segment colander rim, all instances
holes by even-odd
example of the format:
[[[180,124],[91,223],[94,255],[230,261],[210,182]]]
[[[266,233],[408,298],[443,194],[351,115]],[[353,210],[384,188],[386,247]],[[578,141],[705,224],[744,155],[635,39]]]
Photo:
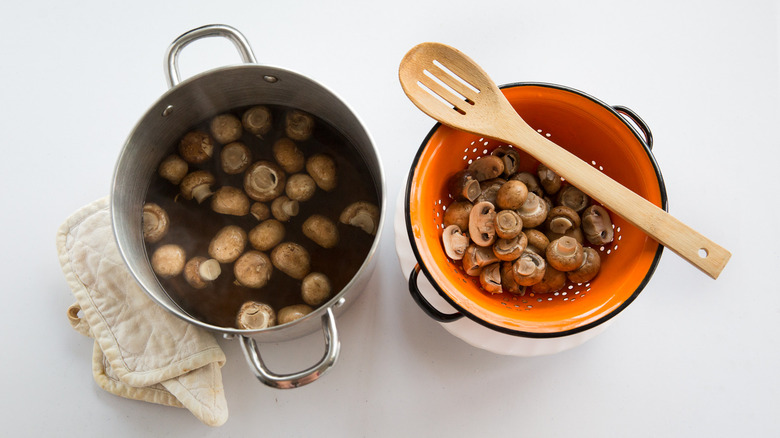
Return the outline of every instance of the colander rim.
[[[460,314],[481,325],[504,334],[530,338],[557,338],[576,334],[593,328],[604,323],[619,314],[635,300],[651,279],[659,263],[664,247],[659,243],[652,262],[645,276],[632,293],[626,300],[610,312],[596,320],[571,329],[552,332],[536,332],[521,330],[516,330],[490,323],[468,311],[458,304],[440,287],[423,261],[416,244],[410,218],[410,194],[415,172],[422,154],[431,138],[443,124],[437,121],[423,140],[414,158],[408,174],[405,190],[404,212],[407,235],[414,255],[420,269],[436,292]],[[629,128],[632,133],[642,146],[653,168],[659,187],[662,209],[668,212],[668,198],[663,177],[650,147],[633,126],[610,105],[586,93],[568,86],[543,82],[513,82],[498,86],[500,89],[529,86],[551,88],[573,93],[592,101],[610,112]]]

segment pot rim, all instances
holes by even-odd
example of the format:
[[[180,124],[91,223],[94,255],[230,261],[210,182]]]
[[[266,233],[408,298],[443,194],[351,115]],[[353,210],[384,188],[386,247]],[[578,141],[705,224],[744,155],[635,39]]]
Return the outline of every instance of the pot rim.
[[[408,174],[405,190],[404,211],[407,235],[415,257],[420,268],[431,285],[442,298],[462,315],[483,326],[502,333],[515,336],[533,338],[557,338],[576,334],[593,328],[613,318],[633,302],[648,283],[656,270],[663,252],[663,245],[659,244],[651,264],[645,276],[631,295],[611,312],[594,321],[572,329],[555,332],[535,332],[520,330],[516,330],[490,323],[468,311],[454,301],[434,279],[432,274],[424,263],[416,243],[410,216],[410,195],[415,174],[422,154],[430,140],[442,125],[437,121],[423,140],[414,158]],[[551,88],[575,94],[590,100],[607,110],[629,128],[637,140],[642,146],[653,168],[659,187],[662,209],[668,212],[668,200],[664,180],[659,167],[649,146],[633,126],[611,106],[600,100],[588,94],[573,88],[561,85],[543,82],[513,82],[498,86],[500,89],[529,86]]]

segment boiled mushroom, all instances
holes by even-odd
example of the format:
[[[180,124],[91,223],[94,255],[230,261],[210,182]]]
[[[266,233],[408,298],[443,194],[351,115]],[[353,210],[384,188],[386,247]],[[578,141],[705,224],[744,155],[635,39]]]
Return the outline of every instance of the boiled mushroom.
[[[515,210],[520,208],[526,200],[528,195],[528,190],[526,186],[523,182],[515,180],[510,180],[503,184],[496,193],[496,206],[501,209]]]
[[[270,208],[266,204],[259,202],[253,202],[250,207],[250,213],[256,220],[261,221],[268,219],[271,215]]]
[[[226,174],[233,175],[242,173],[249,167],[252,162],[252,153],[248,146],[241,142],[236,141],[225,145],[220,152],[220,160],[221,168]]]
[[[272,275],[273,269],[271,261],[265,253],[254,250],[249,250],[241,255],[235,262],[233,266],[233,271],[237,282],[243,286],[256,289],[261,288],[267,284]]]
[[[532,293],[533,292],[541,294],[554,292],[559,290],[565,286],[567,278],[565,273],[556,269],[548,264],[546,267],[544,274],[541,281],[531,286]]]
[[[275,160],[287,173],[296,173],[301,171],[304,169],[305,161],[304,153],[299,149],[295,142],[288,138],[284,137],[278,140],[273,144],[272,151]]]
[[[523,226],[527,228],[533,228],[543,223],[547,216],[548,210],[548,206],[541,197],[537,196],[533,192],[529,192],[526,200],[523,204],[517,211],[523,222]]]
[[[578,213],[582,212],[590,203],[590,198],[584,192],[572,185],[566,185],[558,192],[556,204],[568,207]]]
[[[515,180],[523,182],[526,185],[528,192],[533,193],[537,196],[543,196],[544,192],[536,176],[529,172],[520,172],[510,177],[510,180]]]
[[[304,221],[302,225],[302,230],[304,235],[313,241],[318,245],[324,248],[333,248],[339,243],[339,235],[337,226],[331,219],[319,214],[313,214]]]
[[[305,303],[311,306],[318,306],[325,302],[330,298],[332,289],[331,282],[325,274],[317,272],[312,272],[303,278],[301,286],[301,297],[304,302]]]
[[[348,225],[354,226],[359,228],[371,235],[375,235],[379,225],[379,209],[376,205],[363,201],[358,201],[346,207],[341,213],[339,217],[339,222]]]
[[[487,155],[488,156],[483,156],[473,161],[469,164],[468,169],[473,172],[476,179],[481,182],[487,180],[499,177],[504,171],[505,166],[503,160],[497,156]]]
[[[303,279],[310,271],[310,266],[311,260],[308,251],[302,246],[293,242],[283,242],[275,247],[271,253],[271,260],[274,266],[287,275],[297,280]]]
[[[501,276],[501,282],[502,286],[505,291],[515,295],[523,295],[525,292],[525,287],[517,283],[515,279],[512,271],[514,262],[504,261],[506,262],[501,262],[500,274]]]
[[[218,213],[223,214],[237,216],[244,216],[248,214],[250,209],[250,200],[242,190],[231,186],[223,186],[215,191],[211,201],[212,210]]]
[[[495,223],[495,218],[496,214],[494,206],[488,201],[478,203],[472,208],[469,219],[469,234],[472,240],[476,245],[484,247],[492,245],[496,238]]]
[[[285,119],[285,132],[287,136],[296,141],[304,141],[311,137],[315,125],[313,116],[301,110],[292,110],[287,113]]]
[[[179,187],[182,195],[186,200],[190,200],[194,199],[199,203],[201,203],[213,194],[212,186],[215,182],[214,175],[205,170],[196,170],[186,175],[182,180]]]
[[[519,165],[520,157],[517,150],[508,146],[500,146],[492,151],[491,154],[500,158],[504,164],[504,170],[503,175],[507,178],[516,173]]]
[[[564,236],[554,241],[550,242],[546,250],[546,259],[549,265],[560,271],[571,271],[578,268],[582,263],[584,254],[582,245],[573,238],[568,236]]]
[[[476,178],[475,173],[467,169],[456,172],[448,181],[449,192],[456,200],[474,202],[481,193],[481,188],[479,182]]]
[[[215,116],[211,121],[209,125],[213,138],[218,142],[222,144],[227,144],[239,140],[243,132],[242,123],[240,119],[234,115],[229,113],[226,113]]]
[[[314,195],[317,187],[315,182],[312,177],[304,173],[298,173],[289,176],[286,183],[285,192],[289,198],[296,201],[303,202],[310,200]]]
[[[184,271],[184,277],[188,284],[197,289],[201,289],[207,286],[221,274],[221,267],[218,261],[214,259],[207,259],[206,257],[196,256],[191,259],[185,264]]]
[[[602,245],[611,242],[614,237],[614,232],[611,220],[609,214],[605,208],[599,205],[594,204],[587,208],[582,213],[582,229],[587,239],[591,244],[598,245]]]
[[[468,236],[464,234],[459,226],[454,224],[445,228],[442,235],[443,247],[446,255],[453,260],[462,260],[466,249],[469,245],[470,240]]]
[[[280,309],[277,315],[277,321],[279,325],[280,325],[292,322],[305,316],[314,311],[314,309],[310,306],[306,304],[297,304],[284,307],[285,308]]]
[[[495,205],[497,200],[498,193],[501,188],[506,182],[506,180],[499,178],[492,178],[494,179],[487,180],[480,182],[480,186],[481,192],[475,201],[475,203],[487,201]]]
[[[291,199],[286,196],[282,195],[272,201],[271,208],[272,215],[278,220],[284,222],[288,221],[293,217],[298,215],[299,211],[299,202]]]
[[[506,239],[511,239],[521,234],[523,226],[523,222],[518,213],[513,210],[501,210],[496,215],[494,221],[495,231],[499,238]]]
[[[243,252],[246,245],[247,235],[245,231],[240,227],[236,225],[227,225],[218,231],[210,242],[208,249],[208,254],[221,263],[230,263],[236,260]]]
[[[319,153],[313,155],[306,161],[305,166],[307,172],[314,180],[318,187],[325,191],[331,191],[335,189],[338,182],[336,165],[334,160],[326,154]]]
[[[239,329],[252,330],[258,330],[274,326],[276,325],[276,313],[272,307],[264,303],[253,301],[246,301],[240,308],[236,320],[236,324]]]
[[[256,201],[263,202],[271,201],[283,193],[286,182],[286,176],[282,168],[270,161],[261,160],[254,163],[248,168],[244,175],[244,187],[245,191],[250,198]]]
[[[580,227],[581,220],[577,212],[570,208],[565,206],[554,206],[549,212],[545,224],[546,228],[553,233],[564,234],[572,229],[576,229]]]
[[[516,283],[522,286],[530,286],[542,281],[547,265],[543,257],[531,251],[525,251],[512,265],[512,274]]]
[[[162,177],[174,184],[178,185],[188,172],[188,165],[186,161],[176,154],[173,154],[168,156],[162,161],[158,167],[158,174]]]
[[[181,246],[174,244],[167,244],[161,246],[154,251],[151,258],[151,263],[153,271],[161,278],[170,278],[179,275],[183,270],[185,265],[186,257],[185,251]]]
[[[503,261],[513,261],[520,257],[525,250],[527,243],[527,237],[521,233],[518,235],[509,239],[498,239],[493,245],[493,251],[497,258]]]
[[[569,280],[576,283],[585,283],[592,280],[599,272],[601,264],[601,260],[597,251],[590,247],[583,247],[584,255],[582,263],[577,269],[566,273]]]
[[[502,293],[502,289],[500,267],[500,263],[494,263],[483,268],[479,275],[480,283],[485,291],[492,294]]]
[[[285,228],[282,223],[275,219],[269,219],[262,222],[250,230],[248,234],[249,241],[252,247],[260,251],[269,251],[282,242],[285,236]]]
[[[178,146],[179,156],[184,159],[187,163],[196,164],[200,164],[209,160],[213,156],[214,141],[208,133],[198,130],[187,132],[181,139]]]
[[[248,132],[256,136],[261,137],[267,134],[272,129],[273,123],[273,117],[271,112],[268,107],[260,105],[249,108],[243,113],[241,121],[244,129]]]
[[[537,169],[537,173],[539,177],[539,181],[546,193],[550,195],[556,194],[560,189],[562,184],[562,180],[560,176],[545,165],[540,163]]]
[[[585,240],[581,227],[571,228],[564,233],[556,233],[548,230],[545,233],[549,241],[553,241],[562,237],[566,236],[571,237],[581,244],[583,244]]]
[[[470,276],[478,276],[484,267],[499,261],[499,260],[495,255],[491,247],[483,247],[472,244],[471,243],[464,253],[462,261],[462,265],[466,274]]]
[[[523,232],[526,236],[528,240],[527,250],[535,253],[541,255],[539,256],[544,256],[548,245],[550,241],[546,235],[542,232],[538,230],[534,229],[525,229]]]
[[[169,229],[169,218],[167,212],[159,205],[155,203],[145,203],[143,207],[142,225],[144,240],[150,243],[155,243],[161,240],[167,233]]]
[[[446,209],[443,216],[443,223],[444,227],[452,225],[457,225],[462,230],[468,230],[469,215],[472,208],[473,204],[467,201],[453,201]]]

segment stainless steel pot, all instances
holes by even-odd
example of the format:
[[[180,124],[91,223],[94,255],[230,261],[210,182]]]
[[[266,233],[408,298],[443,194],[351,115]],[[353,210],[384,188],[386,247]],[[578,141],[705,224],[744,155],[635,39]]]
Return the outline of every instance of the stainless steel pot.
[[[280,68],[257,64],[247,40],[234,28],[223,25],[210,25],[195,29],[182,35],[171,44],[166,55],[165,74],[170,88],[146,113],[131,132],[120,154],[114,173],[111,192],[112,225],[119,250],[129,270],[144,290],[153,300],[173,314],[192,324],[221,334],[228,339],[239,338],[250,367],[261,382],[276,388],[291,388],[313,382],[335,364],[340,348],[335,317],[345,310],[365,288],[376,264],[375,255],[386,216],[384,175],[379,157],[369,134],[359,119],[341,99],[322,85],[300,74]],[[357,150],[368,168],[379,196],[380,222],[374,241],[364,262],[349,283],[330,300],[310,314],[294,322],[261,330],[246,330],[211,325],[189,315],[172,300],[157,280],[148,261],[142,234],[142,210],[148,187],[160,161],[169,153],[169,147],[198,122],[231,109],[256,104],[283,105],[304,110],[324,120],[337,129]],[[258,343],[290,340],[315,331],[321,326],[324,333],[326,352],[318,363],[303,371],[285,374],[275,373],[266,367],[259,352]],[[188,44],[200,38],[222,36],[233,42],[243,59],[243,64],[222,67],[199,74],[181,82],[177,63],[179,52]]]

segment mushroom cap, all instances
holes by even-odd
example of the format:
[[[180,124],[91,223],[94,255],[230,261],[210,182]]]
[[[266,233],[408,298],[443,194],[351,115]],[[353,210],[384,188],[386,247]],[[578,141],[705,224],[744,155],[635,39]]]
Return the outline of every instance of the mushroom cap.
[[[480,195],[476,198],[475,203],[482,202],[486,201],[496,205],[498,191],[507,181],[501,178],[492,178],[494,179],[487,180],[480,182],[480,187],[481,191]]]
[[[236,320],[236,324],[239,329],[256,330],[267,328],[276,325],[276,313],[272,307],[264,303],[253,301],[247,301],[240,307]]]
[[[285,132],[287,136],[296,141],[304,141],[311,137],[315,125],[314,118],[309,114],[300,110],[292,110],[287,112],[285,119]]]
[[[286,182],[285,192],[288,197],[296,201],[303,202],[310,200],[314,195],[317,187],[313,178],[305,173],[295,173],[297,174],[290,175]]]
[[[559,234],[564,234],[570,230],[575,229],[580,227],[581,220],[579,214],[569,207],[563,206],[554,206],[549,212],[545,222],[545,227],[551,232]]]
[[[310,272],[310,264],[311,260],[308,251],[302,246],[293,242],[283,242],[275,247],[271,253],[271,259],[274,266],[287,275],[295,279],[300,280]]]
[[[537,169],[537,173],[539,177],[539,181],[541,185],[547,194],[552,195],[556,193],[560,190],[562,184],[562,180],[560,176],[552,170],[545,165],[540,163]]]
[[[303,153],[293,140],[285,137],[279,139],[273,144],[272,151],[275,161],[288,173],[295,173],[300,172],[304,169],[305,163],[305,157]]]
[[[250,108],[243,113],[242,118],[242,125],[245,130],[253,135],[260,136],[267,134],[272,129],[273,121],[272,113],[267,106],[258,105]]]
[[[302,225],[302,230],[304,235],[313,241],[318,245],[324,248],[333,248],[339,243],[339,235],[337,226],[331,219],[319,214],[313,214],[304,221]]]
[[[181,246],[174,244],[165,244],[156,249],[153,253],[151,259],[151,264],[154,271],[160,278],[170,278],[179,275],[184,269],[186,258],[185,252]]]
[[[457,172],[449,178],[448,187],[449,192],[456,201],[463,201],[474,202],[481,193],[481,188],[478,180],[477,180],[474,172],[468,169],[464,169]]]
[[[594,204],[587,208],[582,213],[582,229],[586,238],[591,244],[598,245],[602,245],[611,242],[614,238],[614,232],[610,216],[607,210],[602,206]]]
[[[536,176],[529,172],[520,172],[510,177],[510,180],[517,180],[523,182],[526,186],[529,192],[541,197],[544,194],[541,186]]]
[[[526,200],[521,207],[517,211],[523,221],[523,227],[532,228],[542,224],[546,219],[548,211],[548,206],[543,199],[532,192],[529,192]]]
[[[252,153],[248,146],[238,140],[227,144],[221,149],[220,156],[221,169],[227,174],[233,175],[242,173],[248,168],[252,161]]]
[[[443,217],[443,225],[446,227],[452,225],[457,225],[462,230],[468,230],[469,216],[470,212],[473,207],[473,203],[466,201],[454,201],[446,208]]]
[[[477,245],[485,247],[492,245],[496,238],[495,225],[495,219],[496,213],[493,204],[486,201],[475,204],[470,213],[469,222],[469,234],[473,242]]]
[[[464,253],[462,261],[462,265],[466,274],[470,276],[478,276],[484,267],[499,261],[499,260],[495,255],[491,247],[482,247],[471,243]]]
[[[500,268],[500,263],[493,263],[483,268],[479,275],[480,283],[485,291],[492,294],[502,293],[502,288]]]
[[[265,202],[271,201],[283,193],[286,182],[286,176],[282,168],[270,161],[261,160],[254,163],[248,168],[244,175],[244,187],[245,191],[250,198],[256,201]]]
[[[545,234],[550,242],[564,236],[568,236],[573,238],[581,244],[583,244],[585,240],[584,235],[581,228],[572,228],[568,230],[564,233],[555,233],[548,230]]]
[[[487,180],[499,177],[503,173],[505,168],[503,160],[497,156],[487,155],[478,158],[470,163],[467,169],[473,171],[477,180],[481,182]]]
[[[576,187],[572,185],[566,185],[558,192],[556,201],[558,205],[566,206],[578,213],[582,212],[590,203],[590,198],[586,194]]]
[[[211,120],[209,125],[212,136],[218,142],[222,144],[227,144],[239,140],[243,132],[242,122],[239,118],[232,114],[228,113],[224,113],[216,116]]]
[[[517,150],[509,146],[500,146],[492,151],[490,154],[501,158],[504,164],[504,170],[503,174],[505,177],[509,177],[517,171],[520,160],[520,156]]]
[[[203,170],[196,170],[186,175],[182,180],[180,184],[180,190],[183,197],[187,200],[191,200],[194,198],[200,203],[213,193],[211,190],[211,186],[215,183],[215,178],[209,171]]]
[[[520,257],[525,250],[527,243],[527,237],[522,233],[510,239],[498,239],[493,245],[493,251],[497,258],[503,261],[513,261]]]
[[[567,277],[565,273],[556,269],[548,264],[546,267],[544,275],[541,281],[531,286],[532,291],[536,293],[551,293],[559,290],[565,286]]]
[[[237,216],[244,216],[248,214],[250,209],[250,200],[242,190],[231,186],[223,186],[216,190],[212,198],[211,204],[212,210],[218,213]]]
[[[318,153],[313,155],[306,161],[305,166],[307,172],[314,180],[318,187],[325,191],[331,191],[336,188],[338,182],[336,164],[334,160],[329,155]]]
[[[522,232],[527,236],[528,242],[527,249],[536,253],[542,256],[544,256],[545,253],[550,241],[546,235],[542,232],[538,230],[534,229],[526,229]]]
[[[359,228],[371,235],[375,235],[378,229],[380,217],[379,207],[371,203],[363,201],[357,201],[346,207],[341,213],[339,217],[339,222],[348,225],[354,226]]]
[[[289,323],[301,318],[311,313],[314,309],[310,306],[306,304],[297,304],[293,305],[287,306],[279,310],[277,317],[277,321],[279,325]]]
[[[251,246],[256,249],[262,251],[269,251],[283,241],[285,234],[285,227],[281,222],[275,219],[269,219],[262,222],[250,230],[248,235]]]
[[[514,262],[506,261],[501,262],[501,267],[500,271],[501,277],[501,283],[504,290],[512,294],[519,295],[523,295],[525,292],[525,287],[517,283],[515,279],[512,271]]]
[[[246,245],[247,237],[247,233],[240,227],[236,225],[227,225],[218,231],[210,242],[208,249],[208,254],[221,263],[230,263],[236,260],[242,253]]]
[[[529,192],[526,186],[522,181],[514,180],[510,180],[503,184],[499,189],[496,195],[496,204],[498,208],[515,210],[521,207],[527,198]]]
[[[167,213],[162,207],[155,203],[144,203],[143,210],[142,223],[144,240],[150,243],[155,243],[161,240],[167,233],[169,229],[169,218]]]
[[[599,254],[596,250],[590,247],[583,247],[584,255],[582,264],[576,269],[566,273],[569,280],[575,283],[585,283],[592,280],[598,273],[600,269],[601,261]]]
[[[534,252],[528,251],[524,251],[522,255],[512,264],[512,274],[516,283],[523,286],[530,286],[542,281],[545,272],[547,268],[547,264],[542,256]]]
[[[292,200],[286,196],[282,195],[272,201],[271,208],[272,215],[278,220],[283,222],[287,222],[293,217],[298,215],[299,211],[299,205],[298,201]]]
[[[207,258],[200,256],[196,256],[191,259],[185,264],[184,271],[184,277],[188,284],[197,289],[203,289],[212,281],[218,277],[221,273],[221,268],[219,264],[216,260]]]
[[[331,294],[332,287],[329,279],[325,274],[318,272],[312,272],[303,278],[301,286],[301,297],[305,303],[311,306],[318,306],[327,301]]]
[[[564,236],[551,242],[546,249],[546,259],[549,265],[560,271],[571,271],[578,268],[582,263],[584,254],[582,245],[573,238],[568,236]]]
[[[462,232],[461,228],[454,224],[444,228],[442,236],[443,247],[446,255],[453,260],[462,260],[464,253],[470,242],[469,237]]]
[[[508,239],[514,238],[522,232],[523,222],[518,213],[513,210],[501,210],[496,215],[494,221],[495,230],[499,238]]]
[[[265,253],[254,250],[249,250],[240,256],[235,262],[233,268],[235,277],[239,284],[251,288],[261,288],[267,284],[272,275],[273,269],[271,261]]]
[[[189,169],[186,161],[176,154],[172,154],[163,159],[163,160],[158,167],[158,174],[172,183],[178,185],[187,173]]]
[[[253,202],[250,207],[250,212],[253,217],[259,221],[262,221],[270,218],[271,214],[269,207],[263,203],[259,202]]]
[[[213,156],[214,141],[208,133],[199,130],[195,130],[187,133],[182,137],[179,143],[178,148],[179,155],[187,162],[193,164],[200,164],[209,160]]]

